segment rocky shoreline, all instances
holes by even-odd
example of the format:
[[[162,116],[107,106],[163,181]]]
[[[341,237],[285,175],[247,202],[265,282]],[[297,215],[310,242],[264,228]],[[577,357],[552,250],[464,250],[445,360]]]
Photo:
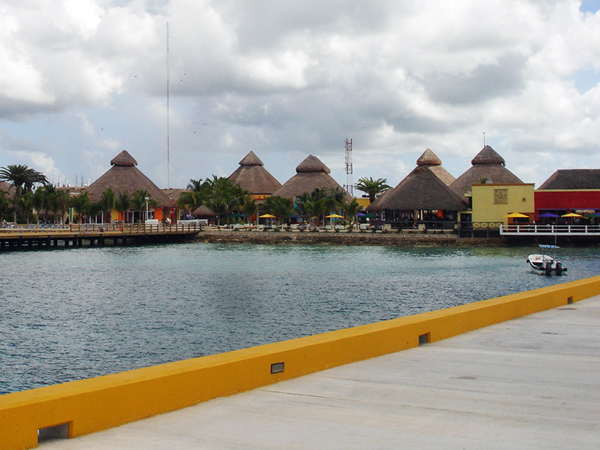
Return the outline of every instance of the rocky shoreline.
[[[311,245],[377,245],[423,247],[441,246],[456,247],[497,247],[506,245],[501,238],[460,238],[453,234],[378,232],[374,233],[368,232],[339,233],[333,232],[289,232],[285,231],[275,232],[220,230],[204,230],[197,235],[195,241],[210,243],[240,243],[290,245],[296,244]]]

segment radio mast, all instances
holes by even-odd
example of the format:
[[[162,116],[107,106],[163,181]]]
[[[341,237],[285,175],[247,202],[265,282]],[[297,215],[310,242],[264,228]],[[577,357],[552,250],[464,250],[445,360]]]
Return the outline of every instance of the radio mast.
[[[170,189],[170,125],[170,64],[169,33],[169,24],[167,21],[167,48],[166,46],[167,54],[167,82],[166,86],[167,102],[167,188]]]
[[[353,191],[353,174],[352,151],[352,139],[345,139],[345,163],[347,179],[344,188],[349,195],[354,196]]]

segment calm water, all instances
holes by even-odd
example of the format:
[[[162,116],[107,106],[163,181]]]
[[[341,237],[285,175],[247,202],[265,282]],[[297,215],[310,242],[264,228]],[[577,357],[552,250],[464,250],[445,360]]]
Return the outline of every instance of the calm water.
[[[527,269],[525,258],[537,248],[478,249],[363,247],[226,245],[195,243],[188,244],[126,248],[106,248],[4,253],[0,257],[0,394],[236,349],[339,329],[462,304],[600,274],[600,249],[559,249],[558,254],[569,271],[567,276],[561,278],[533,275]]]

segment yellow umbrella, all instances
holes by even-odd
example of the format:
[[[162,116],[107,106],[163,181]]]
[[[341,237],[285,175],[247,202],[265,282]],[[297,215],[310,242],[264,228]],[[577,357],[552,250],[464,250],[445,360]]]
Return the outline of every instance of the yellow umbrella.
[[[514,212],[505,216],[505,217],[510,218],[529,218],[529,216],[527,215],[516,212]]]
[[[344,216],[336,214],[333,214],[325,216],[327,218],[344,218]]]
[[[560,217],[567,218],[579,218],[583,217],[582,215],[574,213],[570,213],[563,215]]]
[[[276,216],[269,214],[266,214],[259,216],[259,218],[276,218]]]

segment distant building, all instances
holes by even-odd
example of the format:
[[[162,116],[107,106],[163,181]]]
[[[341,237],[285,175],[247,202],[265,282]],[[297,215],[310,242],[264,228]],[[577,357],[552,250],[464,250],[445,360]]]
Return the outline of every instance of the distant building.
[[[417,159],[417,167],[411,172],[394,188],[387,191],[381,195],[367,208],[367,212],[377,212],[385,222],[397,226],[403,226],[417,222],[439,222],[442,226],[456,223],[459,212],[467,208],[468,204],[464,197],[452,190],[449,186],[455,178],[442,167],[442,162],[432,150],[428,149]]]
[[[600,169],[564,169],[555,171],[535,192],[535,211],[537,216],[550,213],[559,216],[570,212],[574,212],[586,215],[600,212]]]
[[[315,156],[309,155],[296,169],[296,174],[291,178],[280,188],[273,193],[273,195],[292,199],[306,193],[312,194],[314,191],[326,189],[343,191],[343,189],[329,174],[331,173],[330,169]],[[347,199],[350,201],[351,197],[346,195]]]
[[[88,187],[84,190],[89,193],[91,201],[98,202],[105,191],[110,187],[117,198],[121,192],[127,193],[130,197],[138,190],[148,191],[149,199],[155,202],[155,207],[148,207],[150,218],[162,221],[168,218],[175,222],[177,218],[175,202],[171,199],[145,175],[136,167],[138,163],[127,151],[123,151],[110,161],[111,168]],[[118,210],[111,213],[111,221],[117,220],[125,222],[134,222],[138,213],[131,208],[124,218]],[[137,217],[141,221],[144,217]]]
[[[251,150],[240,162],[240,167],[228,177],[233,183],[238,184],[241,188],[250,192],[252,198],[256,200],[263,200],[269,197],[276,191],[282,187],[281,183],[274,178],[264,167],[263,163]]]
[[[478,183],[472,185],[471,200],[472,198],[472,222],[477,223],[502,224],[506,225],[515,222],[506,216],[512,213],[519,213],[529,216],[525,221],[532,221],[535,219],[534,194],[534,183],[505,184],[501,183]]]
[[[473,184],[490,183],[517,184],[523,183],[520,179],[506,168],[504,158],[500,155],[491,147],[486,145],[471,161],[472,167],[456,179],[450,186],[454,191],[464,196],[469,193]]]

